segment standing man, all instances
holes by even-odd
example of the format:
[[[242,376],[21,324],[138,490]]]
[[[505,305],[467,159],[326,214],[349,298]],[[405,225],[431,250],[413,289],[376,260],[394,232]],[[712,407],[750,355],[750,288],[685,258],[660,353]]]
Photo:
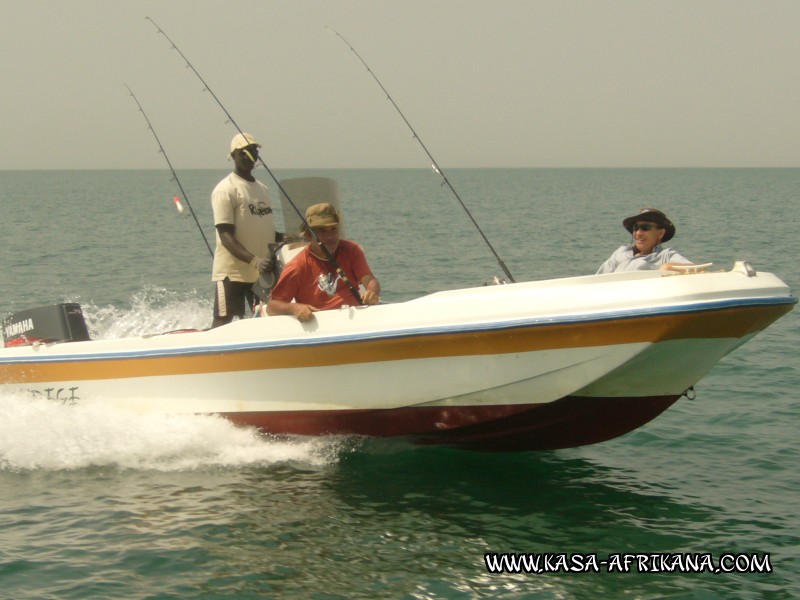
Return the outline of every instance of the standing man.
[[[255,300],[251,285],[258,280],[260,273],[270,273],[273,269],[268,246],[277,238],[269,194],[265,185],[255,179],[252,173],[257,161],[260,144],[249,133],[239,133],[232,139],[229,159],[234,161],[234,171],[216,185],[211,196],[216,232],[216,245],[213,264],[212,280],[215,284],[215,296],[212,328],[232,322],[234,316],[245,317],[245,302],[252,309]]]

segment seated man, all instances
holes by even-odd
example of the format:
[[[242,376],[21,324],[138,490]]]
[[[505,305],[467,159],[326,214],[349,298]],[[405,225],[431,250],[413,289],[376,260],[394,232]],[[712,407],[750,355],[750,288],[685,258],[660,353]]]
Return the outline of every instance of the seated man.
[[[693,265],[690,261],[671,248],[663,248],[661,244],[671,240],[676,232],[675,226],[662,211],[652,208],[644,208],[634,215],[623,219],[623,226],[631,235],[631,242],[618,248],[598,269],[597,274],[625,271],[662,269],[668,270]]]
[[[308,246],[286,265],[271,292],[267,308],[267,315],[294,315],[302,322],[313,320],[313,312],[338,308],[344,305],[359,305],[357,299],[320,246],[304,225],[303,234],[310,242]],[[378,304],[380,298],[380,284],[371,271],[363,251],[359,245],[349,240],[340,240],[339,235],[340,216],[332,204],[323,203],[310,206],[306,212],[306,221],[318,240],[333,257],[352,285],[364,287],[361,296],[364,305]]]

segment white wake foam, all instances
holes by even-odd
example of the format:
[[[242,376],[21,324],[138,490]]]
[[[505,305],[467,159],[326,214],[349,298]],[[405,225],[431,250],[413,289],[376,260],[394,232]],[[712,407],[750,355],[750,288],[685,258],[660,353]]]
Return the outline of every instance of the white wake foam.
[[[300,467],[317,468],[336,461],[344,442],[330,438],[274,439],[259,434],[255,429],[237,427],[222,417],[194,415],[137,414],[95,403],[85,405],[69,406],[41,398],[4,394],[0,399],[0,469],[23,470],[35,469],[54,470],[109,466],[125,469],[186,470],[214,467],[229,467],[291,463]],[[129,308],[103,307],[84,302],[82,306],[92,337],[108,339],[159,333],[179,329],[208,327],[211,319],[211,301],[195,293],[181,294],[154,287],[147,287],[132,297]]]
[[[0,400],[0,470],[67,470],[103,466],[125,469],[171,471],[219,467],[233,467],[284,464],[292,464],[299,467],[318,468],[337,460],[340,443],[332,439],[274,439],[261,435],[254,429],[237,427],[221,417],[184,415],[139,414],[94,404],[90,405],[67,406],[44,399],[19,396],[2,396]]]

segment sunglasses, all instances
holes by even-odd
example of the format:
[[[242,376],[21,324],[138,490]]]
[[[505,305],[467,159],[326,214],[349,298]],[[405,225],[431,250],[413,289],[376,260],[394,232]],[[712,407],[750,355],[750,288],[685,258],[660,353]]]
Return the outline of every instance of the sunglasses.
[[[637,223],[632,226],[632,231],[635,232],[639,230],[646,232],[648,232],[655,228],[661,229],[658,225],[650,223]]]
[[[239,149],[239,154],[251,158],[255,161],[259,157],[258,147],[254,145],[250,145]]]

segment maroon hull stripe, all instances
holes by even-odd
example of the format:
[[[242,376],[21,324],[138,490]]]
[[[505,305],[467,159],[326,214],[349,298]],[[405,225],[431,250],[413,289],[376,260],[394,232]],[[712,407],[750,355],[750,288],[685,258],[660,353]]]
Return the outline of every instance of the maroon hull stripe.
[[[291,411],[248,413],[230,413],[222,415],[235,423],[256,427],[267,433],[316,436],[323,435],[408,436],[421,445],[446,445],[481,451],[512,451],[551,450],[592,444],[611,439],[631,431],[652,420],[675,402],[679,395],[656,397],[567,397],[551,403],[519,405],[403,408],[375,410],[314,411]]]

